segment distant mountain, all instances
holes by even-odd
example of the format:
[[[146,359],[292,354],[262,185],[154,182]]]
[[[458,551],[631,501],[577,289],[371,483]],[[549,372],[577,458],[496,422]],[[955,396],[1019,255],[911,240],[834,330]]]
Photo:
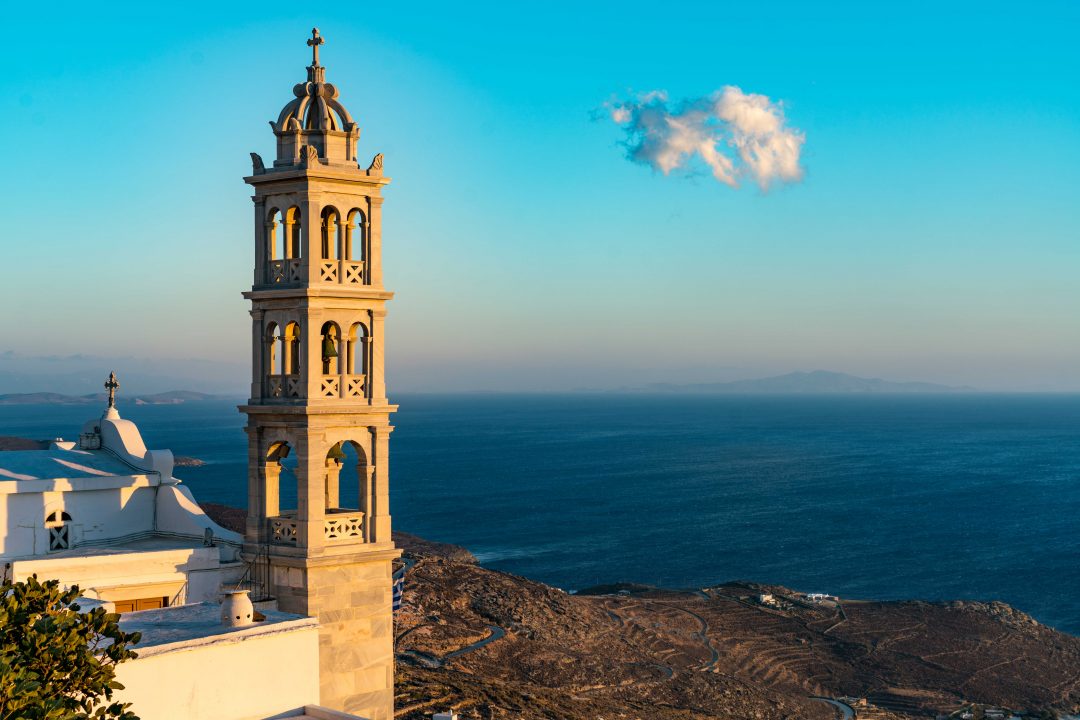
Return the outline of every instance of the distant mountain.
[[[70,395],[47,392],[37,393],[20,393],[0,394],[0,405],[42,404],[61,405],[104,405],[107,397],[103,392],[85,395]],[[171,391],[160,393],[139,395],[132,397],[120,397],[117,404],[121,406],[130,403],[141,405],[179,404],[186,402],[194,402],[218,399],[222,396],[190,391]]]
[[[91,389],[100,389],[111,372],[115,371],[122,385],[122,396],[130,397],[147,393],[158,393],[176,388],[195,387],[210,393],[219,393],[230,396],[247,394],[250,380],[250,362],[227,363],[194,358],[145,358],[125,356],[109,357],[86,355],[26,355],[13,351],[0,350],[0,393],[24,393],[35,388],[47,389],[52,392],[79,396]]]
[[[896,382],[875,378],[863,378],[843,373],[818,370],[811,372],[797,372],[766,378],[717,383],[679,384],[652,384],[646,389],[654,391],[681,393],[724,394],[854,394],[945,393],[972,392],[975,388],[950,386],[923,382]]]

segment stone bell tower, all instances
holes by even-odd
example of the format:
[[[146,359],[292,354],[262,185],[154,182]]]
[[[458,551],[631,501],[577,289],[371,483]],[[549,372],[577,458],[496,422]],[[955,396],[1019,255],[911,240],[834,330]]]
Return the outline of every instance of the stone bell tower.
[[[254,188],[255,262],[253,287],[243,295],[252,302],[252,378],[250,402],[239,409],[248,416],[249,490],[245,549],[253,568],[262,568],[261,588],[282,610],[317,617],[320,622],[321,704],[376,720],[391,720],[393,710],[392,562],[401,554],[393,545],[388,500],[390,415],[396,408],[385,398],[383,329],[389,293],[383,288],[381,262],[381,190],[390,181],[382,175],[382,154],[363,167],[356,158],[359,129],[319,62],[320,35],[316,28],[308,42],[313,54],[306,81],[293,87],[294,97],[271,124],[276,140],[276,158],[271,168],[252,152],[253,173],[244,180]]]

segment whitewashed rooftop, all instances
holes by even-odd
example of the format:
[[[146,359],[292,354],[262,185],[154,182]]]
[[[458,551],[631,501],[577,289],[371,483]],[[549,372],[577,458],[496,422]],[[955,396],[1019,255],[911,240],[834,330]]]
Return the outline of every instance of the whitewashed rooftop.
[[[67,479],[118,476],[128,476],[145,473],[145,471],[134,468],[121,461],[113,454],[103,451],[64,449],[55,446],[47,450],[29,450],[7,451],[0,453],[0,481],[20,481],[50,479]]]

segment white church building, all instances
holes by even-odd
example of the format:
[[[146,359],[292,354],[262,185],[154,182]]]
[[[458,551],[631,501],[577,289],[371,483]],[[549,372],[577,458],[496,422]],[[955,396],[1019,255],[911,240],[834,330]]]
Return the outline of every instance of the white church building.
[[[214,524],[176,476],[170,450],[147,450],[138,428],[116,411],[116,376],[107,381],[108,403],[100,417],[88,420],[74,440],[55,440],[46,450],[0,451],[0,569],[5,579],[19,581],[34,575],[79,587],[87,605],[102,603],[119,613],[124,630],[141,632],[136,659],[118,665],[117,678],[126,688],[118,694],[142,720],[253,720],[290,717],[392,719],[393,713],[392,571],[399,554],[391,538],[388,499],[390,414],[397,410],[385,397],[383,327],[390,293],[382,287],[381,248],[382,154],[365,166],[357,162],[358,125],[342,105],[317,58],[322,39],[315,29],[310,40],[313,62],[273,126],[277,157],[270,168],[253,152],[253,173],[244,180],[254,188],[254,283],[244,294],[253,304],[251,397],[239,408],[247,417],[248,475],[235,481],[247,491],[247,519],[243,536]],[[345,457],[357,457],[358,507],[341,507],[340,470]],[[281,460],[294,454],[297,508],[280,508]],[[243,590],[256,594],[254,607]]]
[[[273,610],[273,603],[260,604],[259,621],[226,626],[222,619],[222,596],[246,585],[249,564],[242,558],[243,536],[217,526],[198,506],[189,490],[174,476],[172,452],[146,449],[136,425],[120,416],[111,399],[103,416],[86,422],[76,441],[55,440],[47,450],[0,451],[0,565],[5,579],[20,581],[33,575],[81,588],[84,608],[102,605],[122,614],[121,625],[128,632],[139,631],[138,658],[117,666],[117,679],[126,686],[120,697],[144,720],[175,718],[241,720],[275,717],[358,718],[320,706],[319,622],[315,619]]]

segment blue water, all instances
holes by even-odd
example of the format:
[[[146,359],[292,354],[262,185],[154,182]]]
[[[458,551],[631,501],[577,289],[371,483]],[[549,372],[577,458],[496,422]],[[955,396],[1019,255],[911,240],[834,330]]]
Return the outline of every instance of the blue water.
[[[830,397],[518,396],[400,396],[391,444],[392,508],[396,528],[470,548],[485,564],[569,589],[603,582],[632,581],[684,588],[743,578],[857,598],[1000,599],[1060,629],[1080,634],[1080,403],[1080,396],[987,395]],[[200,500],[244,504],[246,440],[235,404],[215,403],[120,408],[139,424],[149,445],[204,459],[208,466],[178,471]],[[0,406],[0,434],[73,437],[93,408]]]

